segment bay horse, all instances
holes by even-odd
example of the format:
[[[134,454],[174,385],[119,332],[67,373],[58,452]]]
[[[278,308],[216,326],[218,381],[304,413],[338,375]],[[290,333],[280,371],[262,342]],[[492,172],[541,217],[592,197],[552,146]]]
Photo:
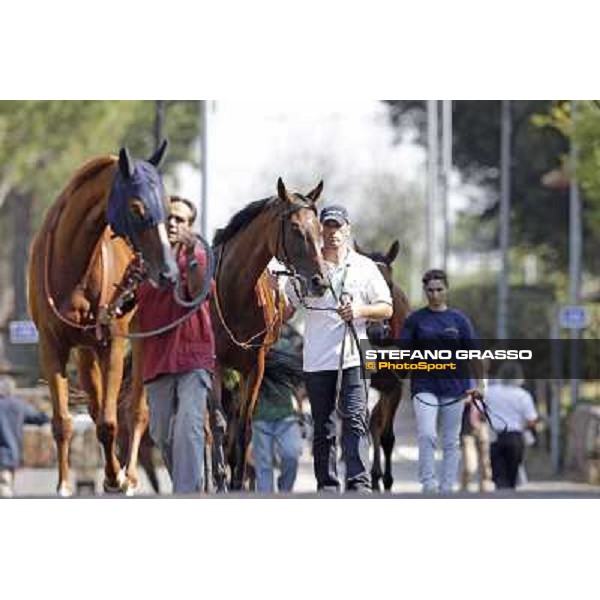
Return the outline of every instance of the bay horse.
[[[320,229],[317,216],[316,203],[323,189],[323,181],[306,195],[288,192],[281,178],[278,179],[276,196],[253,202],[233,216],[226,227],[216,233],[213,243],[217,264],[215,276],[215,289],[211,304],[218,368],[232,368],[240,373],[240,393],[236,435],[237,449],[236,464],[232,474],[231,488],[238,490],[242,488],[246,469],[246,455],[251,436],[251,424],[264,371],[265,354],[277,338],[283,317],[264,281],[256,288],[270,260],[275,257],[296,280],[301,288],[317,295],[324,294],[329,284],[320,248]]]
[[[28,298],[30,313],[38,329],[41,366],[49,386],[53,409],[52,428],[58,452],[58,494],[64,496],[72,494],[68,458],[72,427],[68,404],[67,364],[72,350],[75,350],[80,383],[89,397],[89,412],[96,424],[97,437],[103,448],[105,459],[104,491],[118,491],[126,487],[127,481],[116,454],[117,416],[117,397],[122,380],[125,339],[133,313],[128,313],[113,320],[111,332],[99,316],[109,303],[129,264],[137,253],[143,258],[148,277],[158,285],[176,285],[178,278],[178,270],[171,253],[166,231],[167,208],[162,180],[157,169],[166,151],[166,140],[148,160],[132,160],[126,148],[122,148],[118,156],[107,155],[91,159],[76,171],[48,212],[31,245],[28,278]],[[135,414],[137,421],[147,420],[147,415]]]
[[[388,371],[385,375],[375,372],[371,374],[370,385],[380,393],[380,397],[371,414],[369,427],[373,443],[374,453],[371,475],[373,490],[380,490],[380,482],[383,478],[384,489],[389,492],[393,486],[392,463],[392,453],[395,442],[394,425],[394,418],[401,399],[403,378],[392,371],[393,379]],[[410,311],[410,307],[407,296],[398,285],[394,283],[392,264],[396,258],[399,250],[399,243],[396,239],[391,245],[387,253],[379,252],[366,252],[355,243],[356,250],[372,259],[377,265],[390,289],[393,303],[393,313],[388,322],[374,322],[366,328],[370,341],[375,347],[388,345],[399,338],[403,324]],[[381,450],[383,450],[385,462],[384,472],[381,466]]]

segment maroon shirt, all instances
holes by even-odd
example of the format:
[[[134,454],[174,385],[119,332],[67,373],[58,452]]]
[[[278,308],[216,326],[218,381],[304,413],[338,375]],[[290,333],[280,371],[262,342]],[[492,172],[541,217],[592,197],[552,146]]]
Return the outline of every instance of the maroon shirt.
[[[163,374],[181,373],[195,369],[215,370],[215,345],[210,316],[209,301],[205,300],[192,316],[176,327],[162,334],[143,339],[143,379],[146,383]],[[175,302],[172,289],[164,288],[155,288],[146,281],[138,290],[138,313],[141,331],[148,331],[167,325],[188,312],[189,308],[181,307]],[[182,295],[187,289],[187,260],[181,252],[177,260],[182,282]],[[196,248],[195,254],[199,264],[198,268],[200,273],[204,273],[206,266],[206,257],[203,248]]]

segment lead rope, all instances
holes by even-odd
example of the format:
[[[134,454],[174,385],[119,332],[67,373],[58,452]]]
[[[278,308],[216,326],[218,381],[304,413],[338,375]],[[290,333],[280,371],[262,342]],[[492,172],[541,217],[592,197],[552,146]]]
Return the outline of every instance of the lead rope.
[[[498,435],[506,432],[508,428],[508,425],[505,419],[498,414],[491,410],[483,398],[473,398],[472,396],[471,401],[476,409],[483,418],[490,426],[493,431]],[[435,404],[424,400],[418,394],[414,397],[422,404],[437,408],[445,408],[455,404],[464,400],[464,395],[447,402]],[[491,418],[492,413],[500,421],[505,422],[501,432],[495,428]],[[391,372],[401,381],[397,374],[393,371]]]
[[[198,239],[204,247],[206,259],[207,263],[203,283],[199,292],[191,301],[186,301],[180,302],[178,296],[180,293],[180,277],[178,277],[178,283],[173,292],[176,303],[181,306],[190,308],[187,312],[170,323],[155,329],[133,333],[126,333],[122,334],[111,330],[111,336],[129,339],[143,339],[163,334],[175,328],[192,317],[197,312],[198,308],[207,298],[210,292],[210,288],[214,273],[214,258],[210,247],[203,237],[197,235]],[[126,272],[125,276],[129,276],[131,280],[131,285],[123,288],[120,295],[113,302],[107,311],[109,318],[112,318],[115,308],[123,301],[123,297],[130,293],[133,293],[137,286],[147,278],[145,272],[140,272],[141,274]],[[140,268],[134,263],[135,257],[130,266],[133,266],[134,270]]]
[[[238,340],[234,333],[229,327],[225,319],[220,302],[217,283],[220,272],[222,258],[226,243],[222,243],[215,270],[215,288],[214,297],[217,314],[222,325],[232,342],[243,350],[259,349],[266,345],[262,342],[258,343],[251,343],[262,335],[266,336],[283,322],[284,317],[283,313],[275,314],[272,321],[266,324],[265,328],[259,331],[244,341]],[[287,263],[287,253],[285,247],[285,232],[283,220],[281,222],[280,233],[276,245],[276,250],[280,244],[282,251],[284,264]],[[271,272],[277,277],[284,276],[289,276],[294,282],[299,278],[293,269],[288,270],[280,270]]]
[[[360,347],[360,341],[353,320],[345,322],[343,330],[343,336],[337,373],[335,402],[336,412],[340,418],[349,419],[351,415],[343,411],[340,404],[345,347],[347,334],[350,332],[352,339],[359,353],[360,364],[365,394],[365,401],[367,406],[366,423],[369,421],[368,398],[368,387],[366,379],[366,371],[362,354],[359,349]],[[298,289],[298,283],[296,279],[292,279],[294,290],[302,306],[307,310],[337,312],[337,308],[333,307],[318,307],[307,305],[305,295],[302,291]],[[330,278],[328,287],[335,302],[339,305],[344,294],[343,290],[348,270],[347,264],[342,279],[340,289],[340,298],[338,298]]]

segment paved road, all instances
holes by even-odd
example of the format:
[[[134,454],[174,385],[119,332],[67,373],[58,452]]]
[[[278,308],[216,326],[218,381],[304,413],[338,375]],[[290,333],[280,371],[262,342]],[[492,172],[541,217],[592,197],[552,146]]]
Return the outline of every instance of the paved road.
[[[419,493],[420,489],[417,479],[417,452],[413,411],[411,403],[404,400],[400,405],[395,422],[396,444],[393,457],[393,474],[395,482],[393,489],[394,494],[412,494]],[[17,495],[38,496],[48,496],[54,493],[57,476],[56,469],[23,469],[17,473],[15,485]],[[600,486],[592,486],[571,481],[542,479],[537,481],[531,473],[531,480],[525,485],[520,487],[518,491],[522,495],[539,494],[596,493],[600,494]],[[309,446],[306,444],[301,462],[295,490],[300,493],[308,493],[316,491]],[[161,469],[159,473],[161,488],[167,494],[171,489],[169,478],[165,470]],[[145,476],[142,472],[141,494],[151,494],[151,489]],[[97,489],[101,489],[102,471],[98,470],[96,477]]]

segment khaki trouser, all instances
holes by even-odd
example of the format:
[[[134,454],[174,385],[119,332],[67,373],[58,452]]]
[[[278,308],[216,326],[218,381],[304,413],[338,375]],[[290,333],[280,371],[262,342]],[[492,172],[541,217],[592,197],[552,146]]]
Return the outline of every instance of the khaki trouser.
[[[492,474],[490,455],[490,447],[489,430],[486,424],[482,424],[474,429],[472,434],[461,436],[462,473],[461,480],[461,490],[467,491],[469,484],[474,480],[477,470],[479,474],[479,489],[482,491],[489,491],[493,489]]]
[[[14,472],[10,469],[0,469],[0,497],[12,497],[14,493],[13,487],[14,485]]]

